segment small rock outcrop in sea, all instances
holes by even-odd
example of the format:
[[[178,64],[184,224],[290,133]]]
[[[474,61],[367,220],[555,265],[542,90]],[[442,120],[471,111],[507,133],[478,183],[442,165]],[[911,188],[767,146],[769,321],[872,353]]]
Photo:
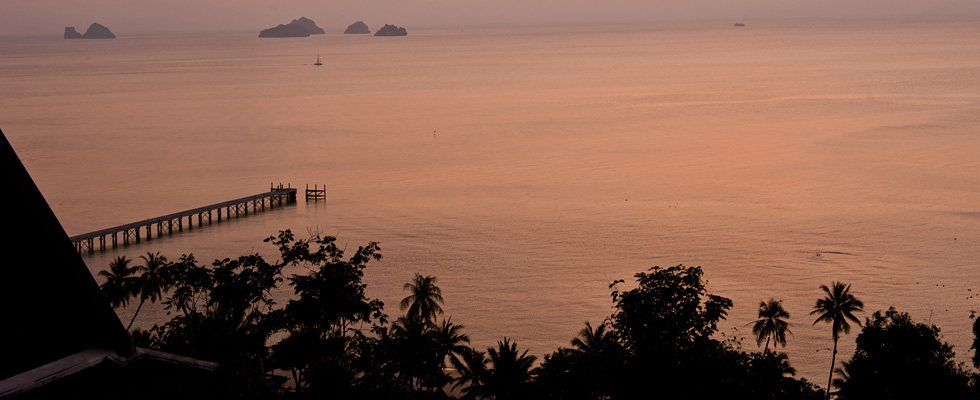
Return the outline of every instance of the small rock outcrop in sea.
[[[349,26],[344,32],[344,34],[370,34],[371,32],[368,26],[362,21],[357,21]]]
[[[316,25],[315,22],[305,17],[292,20],[289,24],[281,24],[275,27],[260,31],[259,37],[307,37],[314,34],[325,34],[324,30]]]
[[[76,30],[73,26],[69,26],[65,28],[64,35],[64,39],[79,39],[83,38],[83,35],[76,31]]]
[[[114,39],[116,36],[106,27],[97,23],[92,23],[84,35],[80,34],[72,25],[65,28],[64,37],[66,39]]]
[[[92,23],[89,27],[83,36],[83,38],[88,39],[113,39],[117,37],[106,27],[98,23]]]
[[[407,32],[405,28],[393,25],[385,24],[383,28],[379,29],[374,36],[407,36]]]

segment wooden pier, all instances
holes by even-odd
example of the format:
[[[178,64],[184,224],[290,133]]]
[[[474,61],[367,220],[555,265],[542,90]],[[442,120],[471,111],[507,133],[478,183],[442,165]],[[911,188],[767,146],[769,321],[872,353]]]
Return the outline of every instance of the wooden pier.
[[[321,199],[326,200],[326,185],[323,185],[322,188],[317,184],[315,184],[313,189],[309,188],[307,183],[305,191],[305,196],[307,200],[312,199],[316,202]]]
[[[75,236],[70,238],[77,251],[81,254],[86,253],[90,254],[97,250],[103,251],[110,247],[115,248],[120,244],[124,246],[144,240],[150,240],[154,230],[157,238],[187,229],[191,230],[194,226],[195,218],[198,227],[234,217],[246,216],[250,212],[255,213],[270,208],[279,207],[296,202],[297,188],[283,187],[280,183],[277,187],[270,185],[270,191],[254,195],[171,214]]]

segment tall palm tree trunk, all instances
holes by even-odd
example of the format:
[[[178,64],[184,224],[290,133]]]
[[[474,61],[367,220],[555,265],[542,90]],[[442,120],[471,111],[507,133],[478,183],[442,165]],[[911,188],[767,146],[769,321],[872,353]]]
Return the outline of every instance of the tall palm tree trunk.
[[[764,354],[768,354],[768,347],[770,342],[771,336],[769,337],[767,337],[766,346],[765,344],[764,350]]]
[[[126,330],[129,331],[140,311],[145,302],[145,299],[142,299],[137,309],[127,327]]]
[[[832,360],[829,377],[828,378],[828,383],[826,391],[826,399],[829,400],[830,398],[831,385],[834,368],[837,351],[838,340],[835,339],[834,344],[832,355]]]

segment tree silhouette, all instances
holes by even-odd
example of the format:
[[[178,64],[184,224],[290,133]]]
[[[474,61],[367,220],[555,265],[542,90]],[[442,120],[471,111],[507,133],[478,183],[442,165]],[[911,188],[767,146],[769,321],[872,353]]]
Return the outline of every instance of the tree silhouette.
[[[761,345],[764,339],[765,341],[764,354],[768,354],[768,347],[771,340],[773,343],[774,348],[778,345],[786,346],[786,332],[792,333],[788,327],[790,324],[783,319],[790,317],[789,313],[783,308],[781,301],[771,298],[759,304],[758,317],[759,319],[753,322],[752,332],[756,337],[757,345]]]
[[[269,264],[259,255],[253,254],[213,261],[209,266],[198,265],[193,256],[183,255],[178,262],[169,264],[162,274],[173,286],[163,303],[168,312],[179,311],[170,321],[160,326],[155,325],[150,331],[152,348],[219,363],[213,379],[216,393],[207,395],[214,398],[261,398],[276,386],[277,379],[266,374],[275,364],[270,362],[268,340],[273,332],[282,330],[280,313],[274,311],[272,293],[283,281],[281,272],[283,263]],[[321,348],[314,348],[307,352],[319,352]],[[287,342],[286,346],[295,345]]]
[[[462,363],[459,357],[467,355],[469,339],[467,335],[462,333],[463,326],[452,322],[451,318],[443,320],[440,324],[427,323],[406,315],[398,318],[392,325],[390,332],[390,341],[393,351],[393,361],[401,377],[416,390],[433,392],[453,381],[444,371],[444,367]]]
[[[768,343],[785,344],[785,335],[775,331],[788,316],[775,299],[760,305],[760,320],[771,317],[760,331],[767,340],[764,353],[742,351],[739,341],[712,338],[733,303],[729,299],[708,293],[700,267],[653,268],[635,275],[637,287],[623,291],[613,289],[614,314],[595,327],[588,321],[571,343],[546,356],[540,368],[534,368],[536,358],[506,337],[485,352],[472,349],[462,327],[449,317],[437,322],[444,300],[434,277],[417,274],[403,288],[411,293],[400,303],[406,314],[389,325],[380,300],[367,298],[362,274],[368,261],[382,259],[377,243],[368,243],[347,258],[333,237],[317,235],[308,240],[295,240],[288,230],[266,239],[278,248],[281,259],[270,265],[258,253],[201,264],[188,254],[173,263],[153,252],[141,257],[145,265],[132,268],[124,257],[116,260],[101,276],[107,279],[102,288],[117,307],[138,295],[141,299],[137,314],[145,302],[162,299],[171,321],[133,334],[143,346],[219,363],[208,398],[254,398],[447,399],[449,383],[463,399],[525,399],[600,400],[660,397],[683,391],[682,398],[754,398],[805,399],[824,398],[806,379],[795,379],[786,354],[769,354]],[[276,302],[282,283],[287,281],[294,294],[283,307]],[[844,322],[835,324],[835,342],[850,327]],[[287,374],[293,376],[293,393],[283,392]],[[288,265],[299,273],[286,277],[282,272]],[[446,374],[447,360],[457,374]],[[833,322],[832,313],[817,319]]]
[[[856,339],[856,348],[853,357],[838,370],[839,377],[833,381],[839,389],[836,397],[841,400],[866,399],[872,398],[886,400],[935,398],[951,400],[977,398],[969,393],[970,375],[957,364],[952,346],[942,341],[939,327],[913,322],[909,315],[891,308],[886,311],[876,311],[868,321]]]
[[[447,358],[450,365],[455,365],[451,360],[456,359],[470,348],[468,346],[470,339],[466,334],[462,333],[463,325],[452,323],[451,317],[443,320],[440,324],[433,326],[430,335],[438,348],[440,358],[444,360],[443,364],[445,367]]]
[[[679,265],[668,268],[654,267],[648,271],[635,274],[638,287],[627,291],[613,290],[612,295],[616,310],[612,317],[612,324],[628,350],[638,356],[652,360],[658,359],[668,361],[678,360],[682,354],[697,344],[710,338],[717,330],[718,322],[726,317],[733,304],[730,299],[708,293],[703,278],[703,270],[699,267],[688,267]],[[614,288],[623,281],[615,281],[609,287]]]
[[[482,396],[498,399],[519,399],[531,397],[530,384],[533,377],[532,367],[537,357],[527,355],[528,350],[518,351],[516,342],[511,342],[506,336],[502,341],[498,341],[496,348],[491,347],[487,350],[490,366],[480,384],[473,389]]]
[[[832,327],[832,336],[834,343],[831,366],[826,391],[826,398],[829,399],[836,358],[838,342],[841,333],[846,334],[850,332],[850,320],[860,325],[860,321],[853,313],[863,311],[863,303],[850,293],[850,285],[839,282],[833,282],[831,288],[821,284],[820,289],[824,291],[826,296],[817,300],[810,315],[817,315],[814,325],[820,322],[830,323]]]
[[[364,270],[370,261],[383,259],[376,241],[360,247],[349,256],[337,246],[335,237],[316,235],[307,240],[296,240],[291,231],[286,230],[264,240],[279,248],[282,263],[276,265],[280,270],[285,264],[307,270],[306,274],[293,274],[287,279],[297,297],[289,300],[284,309],[273,311],[271,321],[280,320],[280,326],[290,333],[273,351],[273,357],[277,367],[295,374],[303,384],[302,390],[312,397],[325,396],[347,397],[364,371],[357,363],[360,351],[369,351],[365,336],[366,326],[375,322],[385,324],[387,318],[383,312],[383,302],[366,296],[366,285],[363,281]],[[282,278],[278,275],[267,275],[263,287],[274,288]],[[272,307],[271,297],[261,303]]]
[[[143,261],[143,265],[136,267],[141,274],[139,276],[136,281],[135,290],[140,298],[140,303],[126,329],[129,330],[132,326],[143,306],[147,300],[155,302],[161,298],[164,292],[170,285],[165,269],[168,265],[167,258],[157,253],[153,253],[149,252],[145,255],[139,256]]]
[[[488,373],[488,365],[489,361],[486,357],[486,352],[480,351],[472,348],[468,348],[460,353],[458,358],[451,358],[450,360],[458,375],[453,385],[454,390],[462,387],[461,391],[463,395],[459,400],[468,400],[477,398],[483,385],[483,381],[486,377]]]
[[[585,322],[585,326],[571,342],[572,347],[580,354],[602,354],[617,346],[617,340],[614,333],[607,331],[608,325],[603,323],[594,328],[591,326],[590,322]]]
[[[137,280],[135,275],[137,268],[128,266],[133,261],[124,256],[118,256],[109,265],[108,270],[99,271],[98,275],[107,279],[100,287],[101,291],[113,308],[124,307],[128,305],[130,299],[137,294],[136,289]]]
[[[441,360],[437,358],[438,346],[432,339],[431,332],[432,324],[406,315],[398,318],[392,325],[391,334],[395,351],[395,362],[399,365],[400,375],[408,380],[412,387],[421,390],[435,380],[436,376],[441,373]]]
[[[609,324],[603,322],[594,328],[589,322],[585,322],[585,326],[571,342],[572,347],[569,361],[573,363],[572,368],[577,369],[580,373],[575,384],[582,393],[578,395],[588,395],[588,398],[606,398],[616,391],[618,386],[615,382],[622,371],[625,353],[622,349],[615,331],[610,330]],[[559,359],[552,359],[553,363]]]
[[[433,322],[436,316],[442,314],[443,311],[440,305],[443,301],[441,290],[436,284],[437,278],[433,276],[424,276],[417,272],[412,281],[404,285],[403,289],[411,293],[401,300],[400,306],[403,311],[407,309],[407,316],[411,318],[416,318],[424,322]]]
[[[976,368],[980,368],[980,318],[978,318],[974,321],[973,328],[973,332],[975,337],[971,349],[975,350],[972,360],[973,366]]]
[[[297,392],[308,388],[310,383],[306,373],[322,354],[322,340],[317,332],[309,330],[294,330],[270,348],[271,352],[270,366],[288,371],[292,378]]]

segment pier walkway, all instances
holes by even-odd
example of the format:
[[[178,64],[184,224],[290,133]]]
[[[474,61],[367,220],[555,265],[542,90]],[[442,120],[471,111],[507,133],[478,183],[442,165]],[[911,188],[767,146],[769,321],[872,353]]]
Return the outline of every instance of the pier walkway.
[[[253,213],[270,208],[279,207],[296,202],[297,188],[285,188],[280,184],[278,187],[271,187],[270,191],[254,195],[144,220],[75,236],[70,238],[75,248],[80,254],[106,250],[110,246],[115,249],[119,244],[125,245],[151,239],[154,229],[158,238],[167,235],[193,228],[196,216],[197,227],[230,218],[248,215],[249,211]]]

